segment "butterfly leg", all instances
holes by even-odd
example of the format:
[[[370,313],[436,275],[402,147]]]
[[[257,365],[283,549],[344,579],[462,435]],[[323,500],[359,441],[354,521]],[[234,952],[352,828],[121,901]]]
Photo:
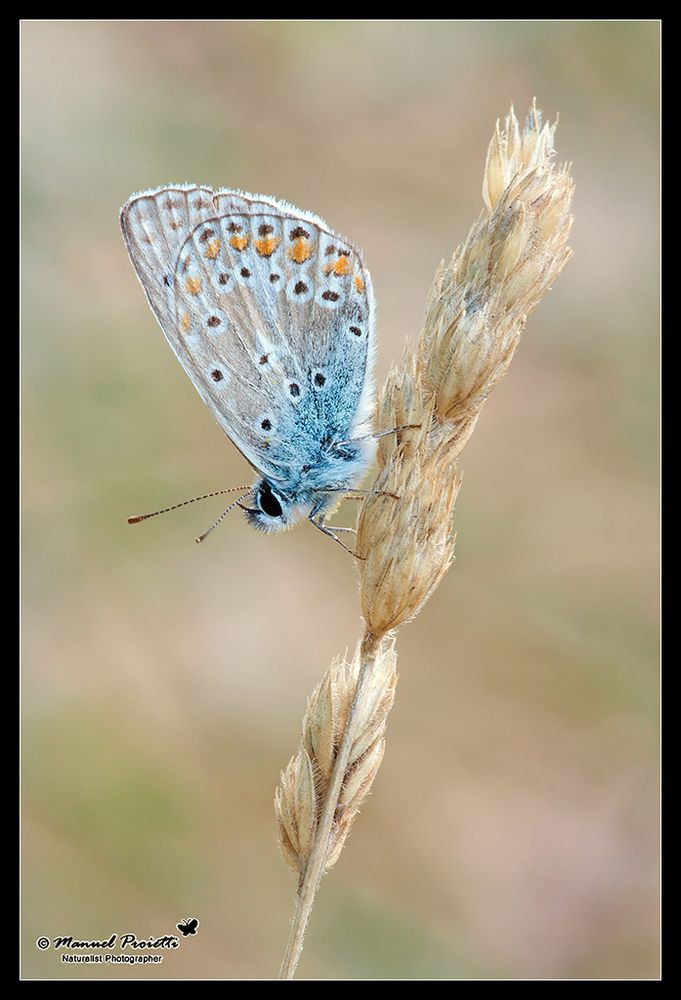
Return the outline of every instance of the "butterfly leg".
[[[363,559],[366,557],[361,556],[356,552],[347,547],[334,532],[322,523],[315,520],[310,517],[309,519],[313,525],[326,535],[333,539],[335,541],[348,553],[355,558],[359,559]],[[348,530],[346,529],[335,529],[338,530]]]
[[[375,440],[406,429],[420,429],[422,425],[401,425],[391,429],[380,432],[373,432],[357,438],[334,442],[332,447],[335,449],[350,444],[372,439]]]
[[[399,496],[393,493],[381,490],[373,490],[352,489],[349,493],[346,487],[340,487],[338,488],[322,488],[314,490],[313,492],[324,493],[344,493],[343,499],[348,500],[363,500],[368,496],[389,496],[399,501]]]
[[[336,531],[347,531],[354,532],[354,529],[349,529],[341,527],[336,527],[332,530],[324,524],[322,519],[317,520],[316,517],[322,505],[322,501],[318,501],[313,507],[308,517],[311,523],[320,531],[334,540],[347,552],[354,557],[360,559],[366,558],[348,548],[337,536]]]

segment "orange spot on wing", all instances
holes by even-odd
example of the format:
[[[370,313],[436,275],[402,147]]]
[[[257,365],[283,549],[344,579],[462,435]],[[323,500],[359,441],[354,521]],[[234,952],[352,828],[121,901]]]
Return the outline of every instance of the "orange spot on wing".
[[[245,236],[233,235],[229,240],[229,244],[235,249],[239,251],[246,249],[249,243],[249,237]]]
[[[185,288],[189,294],[195,296],[199,294],[201,287],[201,279],[197,277],[195,278],[190,277],[185,280]]]
[[[207,259],[213,260],[217,258],[220,248],[220,242],[217,238],[208,243],[204,255]]]
[[[254,244],[259,255],[265,257],[270,257],[279,245],[280,239],[276,237],[265,237],[260,239],[255,240]]]
[[[348,258],[344,256],[340,256],[333,266],[333,273],[338,276],[347,275],[350,271],[350,264]]]
[[[310,258],[313,252],[313,247],[310,241],[303,237],[299,237],[294,240],[293,244],[288,251],[288,256],[296,263],[301,264]]]
[[[185,312],[182,317],[181,322],[181,330],[186,333],[189,329],[190,325],[190,319],[188,313]]]
[[[356,275],[354,279],[354,283],[356,291],[360,293],[364,292],[364,282],[360,275]]]

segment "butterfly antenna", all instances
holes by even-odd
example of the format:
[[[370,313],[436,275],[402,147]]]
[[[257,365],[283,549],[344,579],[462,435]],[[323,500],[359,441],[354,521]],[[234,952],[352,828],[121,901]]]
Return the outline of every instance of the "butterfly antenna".
[[[254,492],[253,489],[249,489],[249,490],[228,506],[207,531],[197,537],[195,541],[199,543],[203,542],[210,533],[221,523],[228,513],[246,497],[250,495]]]
[[[238,486],[230,488],[212,492],[180,502],[166,508],[146,514],[131,516],[126,521],[130,524],[135,524],[155,516],[177,509],[181,507],[195,502],[227,493],[247,489],[247,486]]]

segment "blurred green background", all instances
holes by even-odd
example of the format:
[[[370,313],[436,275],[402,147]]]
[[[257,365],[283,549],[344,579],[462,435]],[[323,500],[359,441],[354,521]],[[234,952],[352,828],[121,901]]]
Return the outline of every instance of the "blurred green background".
[[[133,191],[185,180],[273,194],[316,212],[364,248],[379,302],[379,380],[419,327],[433,268],[464,238],[481,207],[482,168],[495,121],[513,104],[522,118],[534,95],[547,117],[559,113],[558,158],[574,161],[574,258],[531,320],[509,375],[493,395],[463,458],[456,564],[424,612],[400,637],[400,679],[382,771],[337,867],[322,886],[300,970],[302,977],[655,977],[658,973],[658,25],[653,22],[24,22],[22,28],[23,230],[23,974],[27,977],[266,978],[276,974],[290,919],[295,884],[276,849],[272,799],[279,772],[295,749],[307,697],[333,656],[354,643],[360,629],[353,560],[309,526],[265,538],[234,515],[200,548],[192,540],[222,510],[219,499],[131,529],[125,516],[250,478],[246,464],[219,430],[165,343],[133,273],[118,228],[117,210]],[[34,945],[37,936],[163,935],[189,915],[201,918],[199,934],[156,968],[65,967]]]

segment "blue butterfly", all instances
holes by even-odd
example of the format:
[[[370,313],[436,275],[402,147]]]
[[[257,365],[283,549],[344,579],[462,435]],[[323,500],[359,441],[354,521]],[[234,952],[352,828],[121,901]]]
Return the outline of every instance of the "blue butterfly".
[[[328,227],[322,219],[274,198],[179,184],[134,195],[121,210],[120,221],[128,252],[151,307],[171,347],[216,420],[260,477],[239,497],[197,541],[203,540],[235,505],[241,506],[250,525],[267,532],[286,530],[304,518],[342,545],[335,532],[323,522],[346,492],[355,490],[374,457],[376,435],[372,434],[374,335],[375,308],[371,280],[358,249]],[[133,523],[154,514],[128,519]]]

